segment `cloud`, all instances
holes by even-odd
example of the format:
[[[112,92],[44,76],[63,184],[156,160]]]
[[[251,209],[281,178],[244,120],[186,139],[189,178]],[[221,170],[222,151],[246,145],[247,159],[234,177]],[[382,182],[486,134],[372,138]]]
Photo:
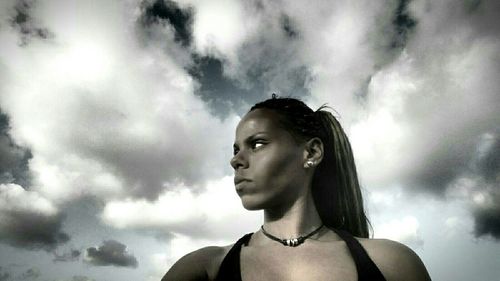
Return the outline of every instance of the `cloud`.
[[[254,13],[253,8],[254,3],[231,0],[224,0],[219,3],[221,5],[214,5],[209,1],[178,1],[194,8],[193,31],[193,43],[196,53],[203,55],[209,55],[218,57],[223,56],[231,60],[236,57],[238,50],[244,43],[255,31],[254,27],[258,24],[258,19],[253,17],[259,15]]]
[[[500,182],[500,130],[493,133],[483,135],[481,140],[477,147],[476,159],[473,164],[473,170],[479,175],[487,182],[493,184]]]
[[[16,144],[9,134],[9,123],[8,116],[4,114],[0,110],[0,155],[2,156],[0,160],[0,183],[14,183],[28,188],[30,184],[30,175],[28,165],[29,158],[32,158],[32,153],[28,148],[22,147]]]
[[[7,33],[1,33],[6,42],[0,47],[11,55],[2,59],[7,68],[2,86],[2,108],[10,118],[12,139],[36,152],[30,162],[34,189],[58,204],[84,196],[95,196],[102,199],[132,196],[154,199],[163,191],[165,183],[180,181],[194,187],[207,179],[227,174],[230,168],[227,162],[231,154],[230,141],[237,119],[233,112],[224,122],[212,116],[206,106],[193,93],[194,83],[181,64],[157,45],[145,46],[140,43],[141,39],[126,31],[135,27],[137,17],[124,18],[121,13],[129,13],[126,5],[112,6],[106,1],[99,8],[79,1],[69,5],[66,1],[48,4],[40,12],[47,19],[46,23],[56,36],[54,44],[17,48]],[[73,9],[79,9],[79,20],[103,25],[105,29],[95,28],[91,25],[67,23],[62,15],[70,14]],[[31,82],[25,88],[27,78]],[[223,168],[214,170],[214,166]]]
[[[174,37],[175,41],[180,43],[182,46],[186,47],[190,45],[192,40],[192,31],[193,11],[189,7],[185,8],[179,7],[177,2],[166,0],[157,0],[153,1],[142,1],[141,14],[139,18],[139,23],[146,29],[150,26],[156,24],[168,23],[174,30]]]
[[[21,280],[34,280],[38,279],[41,275],[40,269],[35,267],[31,267],[33,268],[30,268],[24,272],[23,272],[19,278]]]
[[[500,192],[497,185],[497,188],[488,193],[480,193],[476,195],[473,199],[474,205],[473,214],[475,221],[475,225],[474,232],[477,237],[490,235],[495,238],[500,240]]]
[[[498,79],[493,78],[500,75],[500,60],[496,50],[500,47],[499,35],[490,26],[499,20],[491,13],[499,6],[493,1],[482,1],[472,8],[462,2],[444,2],[428,4],[423,1],[413,1],[408,4],[408,13],[416,22],[401,54],[370,78],[364,103],[364,113],[349,129],[361,177],[366,185],[381,188],[393,185],[402,186],[405,193],[424,193],[451,200],[462,200],[470,204],[471,216],[475,221],[475,236],[491,235],[498,238],[497,225],[498,210],[492,205],[479,205],[471,198],[484,196],[487,201],[495,202],[499,168],[497,141],[499,117],[497,113],[500,102],[497,93],[500,86]]]
[[[478,146],[476,156],[471,166],[472,174],[476,176],[475,180],[470,188],[472,196],[473,216],[475,220],[475,236],[490,235],[497,239],[500,239],[500,193],[499,189],[500,183],[500,136],[498,132],[495,134],[487,134],[482,136],[482,140]]]
[[[63,278],[65,279],[57,279],[53,281],[95,281],[97,280],[90,277],[82,275],[74,275],[69,279]]]
[[[14,7],[14,12],[10,20],[10,25],[19,32],[20,38],[20,45],[23,46],[27,45],[31,39],[35,38],[42,39],[52,39],[54,36],[52,32],[46,28],[38,26],[38,21],[33,18],[32,14],[32,9],[35,4],[36,6],[36,1],[32,0],[23,0],[21,1],[17,1]]]
[[[411,14],[408,10],[408,6],[411,1],[407,0],[400,0],[394,13],[393,12],[392,22],[391,22],[394,30],[392,33],[393,38],[392,39],[390,45],[391,48],[404,48],[411,34],[414,30],[416,25],[417,25],[417,21],[413,18]]]
[[[4,268],[0,266],[0,281],[9,281],[10,276],[11,278],[11,273],[6,271],[5,270]]]
[[[491,21],[493,16],[486,10],[493,2],[483,2],[484,8],[474,12],[467,11],[462,4],[454,3],[453,9],[443,3],[427,6],[423,2],[413,1],[408,9],[418,23],[402,54],[392,63],[372,76],[368,86],[365,108],[365,115],[351,127],[354,150],[357,151],[358,161],[361,171],[372,171],[363,174],[368,183],[381,186],[398,182],[407,186],[407,190],[429,192],[441,196],[458,179],[472,172],[471,168],[477,156],[479,146],[485,134],[495,134],[498,122],[498,99],[497,90],[500,86],[498,80],[493,78],[500,74],[500,66],[496,50],[500,43],[497,35],[480,33],[476,28],[486,22]]]
[[[411,216],[407,216],[401,219],[395,219],[388,222],[382,224],[376,229],[374,237],[377,238],[384,238],[393,240],[410,245],[417,246],[422,246],[424,242],[419,232],[419,222],[415,217]]]
[[[27,281],[40,280],[40,276],[42,275],[40,269],[37,267],[32,267],[25,270],[17,273],[15,274],[11,272],[0,266],[0,281],[9,281],[20,280]]]
[[[76,275],[78,276],[73,276],[71,280],[72,281],[94,281],[96,280],[89,277],[80,275]]]
[[[0,241],[8,244],[12,246],[34,250],[42,249],[48,251],[54,250],[57,246],[66,242],[70,239],[69,235],[61,230],[62,226],[63,217],[52,203],[35,192],[25,190],[21,186],[14,184],[0,184]]]
[[[54,256],[53,261],[56,262],[62,262],[75,261],[79,260],[80,254],[81,256],[81,251],[76,249],[72,249],[68,252],[65,252],[61,254],[54,252]]]
[[[288,38],[293,39],[297,38],[299,36],[299,32],[294,25],[294,23],[288,15],[283,14],[281,18],[281,22],[282,28],[285,33],[288,37]]]
[[[228,163],[235,125],[251,103],[268,97],[273,92],[301,97],[314,107],[327,102],[338,111],[352,141],[363,185],[370,191],[398,186],[403,194],[424,193],[446,200],[464,200],[470,203],[470,214],[475,220],[475,236],[498,236],[498,197],[494,191],[498,184],[497,111],[499,81],[497,4],[493,1],[365,1],[305,2],[241,1],[225,0],[216,6],[210,1],[135,1],[100,1],[98,5],[83,1],[19,2],[33,4],[18,12],[14,4],[1,12],[8,16],[0,24],[0,53],[9,55],[0,59],[0,106],[9,120],[8,137],[0,137],[1,166],[9,175],[4,182],[30,189],[19,193],[23,199],[6,205],[24,213],[1,210],[0,232],[3,242],[27,248],[53,249],[69,238],[62,228],[63,216],[59,211],[79,198],[88,196],[101,201],[103,222],[124,231],[136,230],[168,239],[176,256],[202,244],[226,243],[259,223],[260,218],[244,211],[233,191]],[[389,221],[381,230],[394,239],[420,245],[419,222],[410,218]],[[27,231],[37,235],[23,238],[12,220],[26,226],[37,222],[49,227]],[[56,211],[52,213],[35,204],[24,210],[24,202],[37,202],[31,197],[44,199]],[[378,199],[404,203],[410,198],[398,194],[393,197]],[[50,30],[50,41],[37,36],[38,30]],[[68,252],[54,258],[69,261],[76,257]],[[28,40],[19,47],[24,29]],[[32,178],[29,184],[20,180],[28,177],[28,167]],[[41,238],[47,242],[30,242]]]
[[[168,191],[162,193],[156,201],[136,200],[128,199],[121,201],[111,201],[107,203],[101,215],[102,220],[107,224],[120,229],[152,230],[157,236],[173,236],[180,235],[202,239],[222,240],[228,242],[241,234],[242,229],[258,225],[260,218],[259,214],[250,215],[244,210],[234,190],[233,177],[225,177],[219,180],[209,181],[202,192],[194,193],[190,187],[179,185],[169,187]]]
[[[227,117],[232,108],[238,112],[243,112],[248,109],[249,105],[269,97],[272,92],[299,95],[308,95],[307,84],[311,78],[309,70],[300,60],[290,60],[289,57],[296,55],[296,39],[299,33],[294,20],[275,7],[267,4],[260,5],[252,2],[243,2],[228,0],[222,5],[210,5],[208,1],[183,1],[184,5],[188,5],[194,10],[193,25],[193,45],[191,55],[191,63],[186,68],[196,81],[198,85],[194,92],[209,106],[211,113],[223,119]]]
[[[125,245],[117,241],[113,240],[105,240],[101,246],[88,248],[86,251],[85,261],[92,265],[97,266],[110,266],[129,267],[136,268],[138,265],[137,259],[132,255],[127,252]]]

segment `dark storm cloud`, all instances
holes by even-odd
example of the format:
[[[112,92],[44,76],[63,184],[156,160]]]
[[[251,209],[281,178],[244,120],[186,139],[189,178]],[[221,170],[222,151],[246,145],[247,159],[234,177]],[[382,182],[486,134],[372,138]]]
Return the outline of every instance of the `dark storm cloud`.
[[[498,27],[500,24],[500,17],[497,16],[500,11],[500,2],[493,0],[486,1],[474,0],[469,0],[465,2],[469,10],[472,17],[473,17],[472,21],[476,29],[479,34],[486,34],[496,36],[498,36]]]
[[[266,46],[260,42],[253,42],[244,46],[239,53],[240,60],[249,65],[241,76],[236,78],[225,75],[224,70],[224,61],[214,57],[193,55],[194,65],[187,70],[201,85],[195,92],[210,108],[212,114],[224,119],[232,109],[240,113],[244,113],[241,109],[253,104],[258,101],[269,98],[272,93],[302,97],[309,95],[306,83],[312,78],[306,66],[291,66],[287,64],[286,52]]]
[[[468,182],[467,191],[471,195],[472,207],[472,216],[474,220],[474,236],[479,237],[491,236],[500,240],[500,134],[496,132],[480,136],[472,137],[464,135],[462,139],[455,137],[451,143],[444,142],[439,149],[431,152],[425,157],[424,166],[417,168],[407,184],[411,185],[415,191],[431,193],[442,198],[451,191],[453,195],[455,186],[464,179]],[[476,141],[466,141],[471,139]]]
[[[474,187],[475,190],[485,190],[486,185],[500,186],[500,138],[498,133],[482,135],[475,135],[471,132],[463,131],[461,137],[457,135],[441,142],[439,146],[422,154],[425,159],[420,165],[415,165],[414,173],[409,177],[406,183],[412,186],[417,190],[428,192],[441,196],[461,178],[466,177],[472,177],[477,178],[477,186]]]
[[[293,23],[289,16],[285,15],[284,14],[281,18],[281,22],[283,30],[287,36],[288,37],[291,39],[292,39],[296,38],[299,34],[294,25],[293,24]]]
[[[33,280],[38,279],[41,275],[40,269],[35,267],[31,267],[33,268],[30,268],[21,274],[19,278],[21,280]]]
[[[494,184],[500,182],[500,129],[495,135],[491,137],[491,142],[487,144],[485,151],[481,151],[481,155],[479,156],[476,164],[475,169],[482,177],[486,182]]]
[[[400,0],[395,2],[395,5],[387,5],[386,13],[381,13],[378,17],[378,25],[374,26],[374,33],[368,38],[371,38],[375,54],[375,70],[379,70],[399,57],[399,56],[406,46],[411,37],[415,34],[418,22],[416,18],[410,13],[408,6],[411,2],[411,0]]]
[[[73,249],[68,252],[61,254],[54,253],[54,256],[53,261],[56,262],[64,262],[75,261],[79,260],[80,254],[81,256],[81,251],[76,249]]]
[[[474,166],[476,172],[481,178],[480,184],[491,187],[490,189],[485,189],[484,194],[486,203],[477,205],[473,211],[473,215],[475,220],[475,235],[477,236],[490,235],[500,240],[500,133],[497,133],[492,139],[480,156]]]
[[[474,210],[473,214],[475,221],[474,234],[475,232],[476,237],[490,235],[496,239],[500,240],[500,194],[496,193],[493,199],[493,204],[487,207],[481,207]]]
[[[31,14],[33,8],[36,4],[36,2],[32,0],[23,0],[17,2],[14,8],[14,14],[10,20],[10,25],[20,33],[20,45],[27,45],[32,38],[46,39],[50,39],[54,37],[54,34],[49,30],[47,28],[39,27],[37,23],[33,18]]]
[[[132,267],[137,267],[138,265],[137,259],[132,255],[127,253],[125,245],[117,241],[113,240],[105,240],[101,246],[97,247],[91,247],[86,250],[87,256],[87,261],[91,264],[97,266],[109,266]]]
[[[15,281],[13,280],[22,281],[26,281],[39,280],[41,276],[41,272],[39,268],[37,267],[32,267],[20,272],[14,273],[11,271],[5,269],[0,266],[0,281]]]
[[[467,143],[466,139],[460,139],[456,138],[453,143],[446,144],[444,143],[426,156],[426,160],[424,164],[417,166],[412,175],[408,180],[408,183],[415,188],[430,192],[440,196],[444,194],[449,185],[466,172],[468,171],[468,167],[473,159],[475,146],[471,143]]]
[[[173,1],[165,0],[157,0],[151,3],[147,1],[142,3],[142,13],[139,19],[140,24],[145,28],[147,28],[152,25],[165,22],[169,24],[173,27],[175,32],[174,37],[175,41],[179,42],[182,46],[186,47],[190,45],[192,40],[192,32],[193,10],[188,8],[186,9],[181,9],[178,4]]]
[[[354,94],[358,99],[359,103],[362,104],[366,102],[366,100],[368,93],[368,88],[370,84],[372,77],[373,76],[369,76],[365,81],[365,82],[360,85],[358,90],[354,92]]]
[[[5,271],[5,269],[4,268],[0,266],[0,281],[6,281],[10,280],[11,275],[10,272]]]
[[[480,6],[481,6],[482,0],[465,0],[464,3],[465,7],[467,11],[472,13],[473,12],[477,11]]]
[[[262,59],[261,63],[255,65],[245,73],[245,78],[252,82],[249,84],[224,75],[224,64],[222,60],[208,56],[201,56],[193,55],[194,65],[188,69],[189,73],[200,83],[200,87],[195,92],[210,108],[212,114],[221,118],[225,118],[232,109],[242,112],[237,109],[248,107],[248,105],[270,97],[273,92],[284,95],[303,96],[310,94],[305,85],[310,76],[308,70],[304,67],[299,67],[292,69],[283,68],[282,77],[278,77],[277,73],[270,74],[273,72],[277,72],[279,68],[279,64],[273,64],[270,60]],[[286,83],[281,84],[273,83],[274,78],[286,79]]]
[[[263,93],[264,90],[261,84],[253,84],[251,90],[244,88],[238,81],[224,76],[223,71],[223,62],[219,59],[213,57],[193,55],[193,59],[194,65],[187,70],[198,82],[200,86],[195,93],[209,106],[212,114],[223,118],[228,115],[231,108],[244,106],[244,99],[254,93]]]
[[[33,250],[37,250],[42,249],[48,251],[52,251],[59,245],[67,242],[70,238],[70,236],[61,230],[62,226],[63,216],[59,215],[51,216],[45,216],[41,214],[29,212],[15,211],[4,211],[2,214],[3,218],[0,224],[0,241],[4,242],[12,246],[22,248]]]
[[[405,46],[409,37],[411,33],[416,28],[417,22],[410,14],[408,10],[408,5],[412,0],[400,0],[396,9],[393,16],[392,22],[394,29],[394,31],[390,46],[392,48],[397,48],[401,49]]]
[[[9,126],[9,117],[0,110],[0,183],[15,183],[26,188],[30,185],[30,176],[28,162],[32,157],[31,151],[29,149],[21,147],[15,144],[9,134],[10,127]]]

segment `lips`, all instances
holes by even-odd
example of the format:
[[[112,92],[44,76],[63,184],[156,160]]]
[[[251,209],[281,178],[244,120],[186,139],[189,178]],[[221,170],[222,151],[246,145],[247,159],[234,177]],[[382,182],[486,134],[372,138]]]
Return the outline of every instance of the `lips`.
[[[242,182],[249,181],[251,180],[242,177],[236,176],[234,178],[234,184],[237,185]]]

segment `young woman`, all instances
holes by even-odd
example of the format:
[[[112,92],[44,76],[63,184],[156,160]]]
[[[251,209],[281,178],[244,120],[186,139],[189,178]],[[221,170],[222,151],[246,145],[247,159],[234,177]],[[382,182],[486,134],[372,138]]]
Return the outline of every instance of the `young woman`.
[[[404,245],[385,239],[368,239],[369,232],[352,152],[348,139],[340,125],[333,115],[323,107],[314,111],[297,99],[275,97],[254,105],[237,126],[234,147],[234,155],[230,162],[235,172],[235,188],[246,210],[264,210],[264,223],[258,231],[245,235],[234,244],[224,247],[206,247],[188,254],[175,263],[161,281],[208,280],[260,281],[265,280],[323,280],[327,281],[386,280],[426,281],[430,278],[422,262],[414,252]]]

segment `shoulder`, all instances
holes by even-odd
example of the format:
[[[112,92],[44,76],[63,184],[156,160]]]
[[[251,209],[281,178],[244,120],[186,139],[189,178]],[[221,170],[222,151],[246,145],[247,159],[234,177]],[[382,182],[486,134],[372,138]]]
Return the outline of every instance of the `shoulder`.
[[[187,254],[178,260],[168,271],[162,279],[162,281],[166,281],[177,280],[181,281],[202,280],[214,280],[217,274],[220,265],[225,256],[232,246],[232,245],[222,247],[216,246],[211,246],[202,248]]]
[[[427,281],[431,280],[427,271],[423,263],[416,253],[408,247],[400,243],[391,240],[383,239],[371,239],[357,238],[367,252],[370,257],[383,274],[387,281],[397,280],[420,281]]]

